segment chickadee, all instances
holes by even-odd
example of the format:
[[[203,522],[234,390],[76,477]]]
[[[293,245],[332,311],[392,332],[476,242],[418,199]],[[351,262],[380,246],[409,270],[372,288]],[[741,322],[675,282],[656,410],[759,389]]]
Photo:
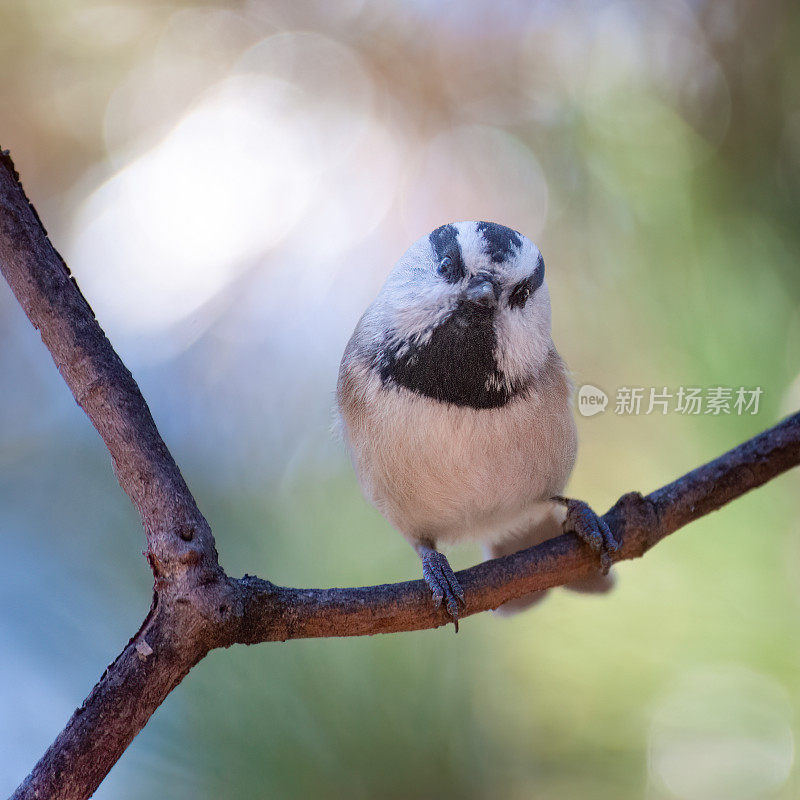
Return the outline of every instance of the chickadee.
[[[566,530],[575,532],[600,555],[604,572],[570,587],[582,591],[606,591],[613,583],[607,572],[617,543],[607,526],[585,503],[560,497],[575,461],[577,438],[571,407],[572,383],[551,338],[551,312],[543,258],[537,247],[517,231],[488,221],[446,224],[414,243],[396,265],[378,295],[360,319],[343,355],[336,394],[345,437],[363,493],[410,542],[422,560],[423,576],[438,607],[444,600],[455,625],[465,596],[445,556],[436,548],[469,539],[482,541],[488,558],[504,555],[541,542]],[[539,592],[504,605],[502,610],[514,610],[531,604],[545,593]]]

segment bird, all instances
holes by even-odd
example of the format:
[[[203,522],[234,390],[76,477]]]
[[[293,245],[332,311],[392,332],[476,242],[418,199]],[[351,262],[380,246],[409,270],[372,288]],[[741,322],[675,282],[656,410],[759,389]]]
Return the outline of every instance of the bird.
[[[458,620],[468,601],[441,547],[478,540],[490,559],[537,544],[564,531],[575,533],[599,555],[599,572],[567,588],[591,592],[608,592],[615,580],[609,570],[618,544],[605,522],[585,502],[562,495],[576,458],[577,438],[572,406],[573,382],[552,340],[550,302],[543,257],[537,246],[520,232],[495,222],[468,221],[444,224],[412,244],[395,265],[378,294],[360,318],[342,356],[336,390],[339,424],[363,494],[410,543],[422,561],[422,573],[436,607],[443,606],[458,631]],[[544,591],[506,602],[498,611],[509,614],[536,603]]]

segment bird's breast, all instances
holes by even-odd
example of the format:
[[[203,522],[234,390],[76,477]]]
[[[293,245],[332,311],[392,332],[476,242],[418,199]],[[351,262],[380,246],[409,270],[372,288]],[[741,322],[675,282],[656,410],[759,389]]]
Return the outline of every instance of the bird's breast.
[[[531,504],[561,491],[574,463],[576,445],[574,424],[569,404],[569,385],[562,373],[562,380],[526,390],[500,407],[477,409],[439,402],[401,385],[390,390],[376,376],[358,404],[340,401],[353,460],[364,492],[394,525],[410,539],[426,537],[439,541],[455,541],[461,538],[485,539],[489,532],[521,516]]]
[[[439,402],[475,409],[497,408],[505,405],[518,390],[499,369],[496,358],[496,337],[494,327],[494,315],[491,310],[481,309],[466,303],[458,307],[439,324],[422,336],[404,340],[390,333],[376,355],[376,366],[385,385],[396,385]]]

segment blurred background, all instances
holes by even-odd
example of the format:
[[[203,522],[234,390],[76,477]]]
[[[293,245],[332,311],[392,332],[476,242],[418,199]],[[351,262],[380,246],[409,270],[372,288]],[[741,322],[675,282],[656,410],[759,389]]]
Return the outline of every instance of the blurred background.
[[[800,408],[800,8],[795,2],[371,2],[232,2],[8,0],[0,5],[0,145],[11,150],[25,187],[113,343],[135,376],[215,535],[224,568],[295,586],[365,585],[419,577],[417,556],[362,499],[343,448],[329,432],[340,352],[362,311],[408,243],[448,220],[489,219],[517,228],[540,244],[548,267],[556,343],[580,383],[601,387],[612,399],[605,413],[578,420],[582,445],[569,491],[603,511],[627,490],[650,491]],[[790,473],[668,539],[640,562],[621,564],[615,593],[598,599],[555,590],[545,604],[510,620],[481,615],[451,629],[352,640],[301,641],[214,652],[169,697],[96,793],[99,798],[598,798],[794,798],[800,794],[796,741],[800,731],[800,475]],[[5,283],[0,291],[0,796],[13,791],[141,622],[152,586],[138,519],[113,477],[106,451],[70,395]],[[720,386],[763,388],[757,415],[614,414],[618,387]],[[450,553],[458,568],[478,561],[478,547]]]

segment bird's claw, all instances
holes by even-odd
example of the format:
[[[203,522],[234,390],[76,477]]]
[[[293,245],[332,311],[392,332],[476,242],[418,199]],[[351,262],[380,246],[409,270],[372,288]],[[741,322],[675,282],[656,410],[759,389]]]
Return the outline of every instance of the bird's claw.
[[[464,593],[445,555],[433,549],[425,551],[422,555],[423,578],[431,590],[434,604],[438,609],[444,601],[448,614],[453,620],[458,632],[459,606],[465,607],[466,605]]]
[[[610,529],[603,519],[594,512],[585,502],[573,499],[566,500],[567,514],[564,523],[564,531],[574,533],[594,551],[599,554],[603,573],[608,573],[613,561],[612,554],[619,550],[619,545]]]

